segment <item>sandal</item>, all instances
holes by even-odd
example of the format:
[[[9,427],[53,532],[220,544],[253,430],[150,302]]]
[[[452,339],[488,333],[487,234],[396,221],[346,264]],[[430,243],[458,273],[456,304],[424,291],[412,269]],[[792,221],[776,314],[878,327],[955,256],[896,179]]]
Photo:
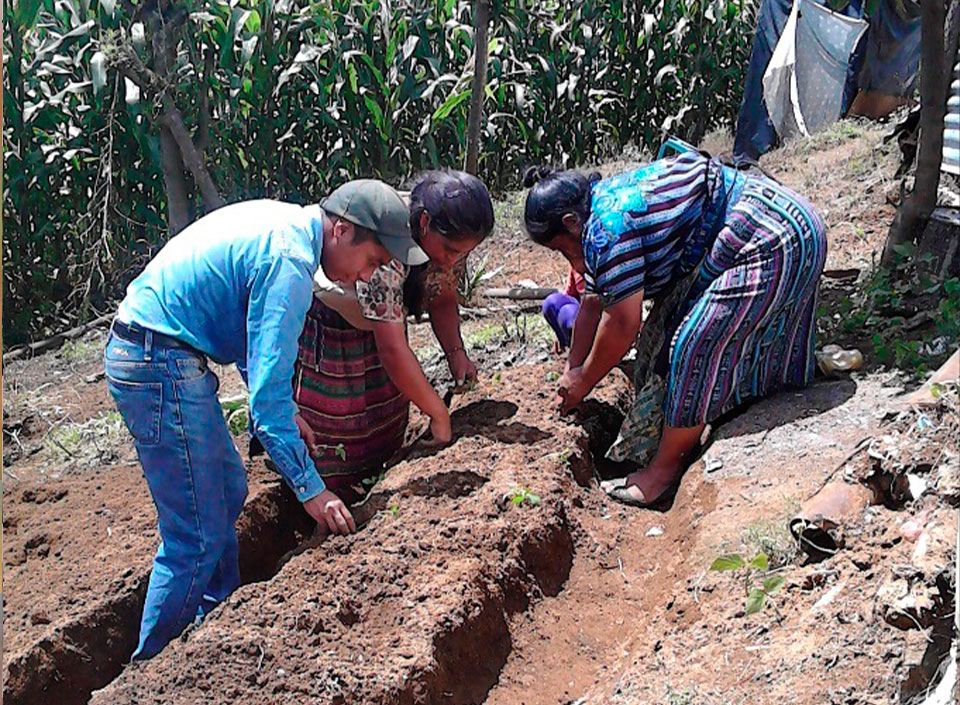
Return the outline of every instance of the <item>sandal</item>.
[[[606,494],[611,498],[626,505],[644,509],[661,510],[666,510],[671,507],[681,484],[682,476],[668,484],[661,493],[651,501],[634,497],[629,491],[625,477],[610,482],[605,490]]]

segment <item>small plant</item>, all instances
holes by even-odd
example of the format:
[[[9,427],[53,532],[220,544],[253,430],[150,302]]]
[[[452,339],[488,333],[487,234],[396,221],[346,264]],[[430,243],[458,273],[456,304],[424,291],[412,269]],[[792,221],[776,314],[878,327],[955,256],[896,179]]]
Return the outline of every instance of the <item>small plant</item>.
[[[782,587],[785,581],[784,577],[780,575],[768,575],[762,579],[760,587],[755,586],[754,580],[768,571],[768,559],[766,553],[760,553],[748,562],[738,554],[725,554],[717,557],[710,566],[710,570],[717,571],[732,571],[743,570],[744,582],[744,587],[747,597],[744,613],[748,615],[758,612],[762,609],[767,599],[777,593]]]
[[[546,376],[548,382],[555,382],[560,379],[560,375],[554,371],[549,371]]]
[[[384,514],[388,514],[395,519],[399,517],[399,504],[395,502],[386,507],[388,508],[382,511]]]
[[[825,311],[819,322],[823,339],[833,341],[852,337],[872,347],[873,356],[880,363],[898,368],[910,375],[920,377],[932,366],[936,366],[951,350],[949,343],[960,335],[960,279],[937,280],[927,272],[933,258],[930,253],[917,254],[915,245],[907,243],[894,247],[898,259],[890,269],[876,268],[859,282],[851,295],[843,298],[832,311]]]
[[[472,300],[481,284],[497,275],[503,269],[503,265],[491,271],[487,270],[489,262],[488,256],[485,255],[475,266],[471,266],[471,260],[467,260],[466,265],[461,275],[458,287],[458,293],[461,303],[466,303]]]
[[[535,506],[541,504],[541,498],[526,487],[522,487],[513,488],[505,497],[512,503],[519,506],[526,502],[531,505]]]

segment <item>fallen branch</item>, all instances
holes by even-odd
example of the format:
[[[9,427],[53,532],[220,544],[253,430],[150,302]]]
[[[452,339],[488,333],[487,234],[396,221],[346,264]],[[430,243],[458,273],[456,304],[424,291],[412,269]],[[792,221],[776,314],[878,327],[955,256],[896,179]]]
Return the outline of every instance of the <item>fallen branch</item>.
[[[13,349],[3,355],[4,362],[11,362],[43,352],[57,349],[63,345],[66,341],[75,339],[83,335],[93,328],[108,326],[116,314],[111,312],[84,324],[55,335],[50,338]]]
[[[491,288],[484,291],[482,295],[492,298],[498,298],[516,300],[542,300],[554,293],[558,290],[551,288],[513,287],[511,288]]]

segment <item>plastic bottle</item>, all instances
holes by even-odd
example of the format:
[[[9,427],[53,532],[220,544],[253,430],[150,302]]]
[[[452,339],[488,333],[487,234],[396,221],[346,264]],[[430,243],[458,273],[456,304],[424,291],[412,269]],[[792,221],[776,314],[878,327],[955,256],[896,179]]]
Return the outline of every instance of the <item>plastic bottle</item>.
[[[863,367],[863,355],[858,349],[845,350],[836,345],[828,345],[815,354],[820,368],[824,375],[828,376],[840,372],[848,372],[858,370]]]

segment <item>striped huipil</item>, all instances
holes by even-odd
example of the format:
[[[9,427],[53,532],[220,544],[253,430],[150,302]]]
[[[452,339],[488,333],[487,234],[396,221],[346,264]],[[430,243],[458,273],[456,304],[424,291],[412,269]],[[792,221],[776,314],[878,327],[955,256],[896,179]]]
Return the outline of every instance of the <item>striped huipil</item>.
[[[780,389],[807,385],[813,373],[815,319],[818,284],[827,253],[824,223],[808,201],[764,176],[742,174],[698,153],[686,153],[594,184],[590,213],[582,238],[589,290],[597,293],[608,307],[642,291],[644,296],[652,299],[699,266],[695,281],[683,305],[672,314],[670,343],[660,359],[667,387],[664,403],[664,424],[673,427],[696,427],[747,401]]]

